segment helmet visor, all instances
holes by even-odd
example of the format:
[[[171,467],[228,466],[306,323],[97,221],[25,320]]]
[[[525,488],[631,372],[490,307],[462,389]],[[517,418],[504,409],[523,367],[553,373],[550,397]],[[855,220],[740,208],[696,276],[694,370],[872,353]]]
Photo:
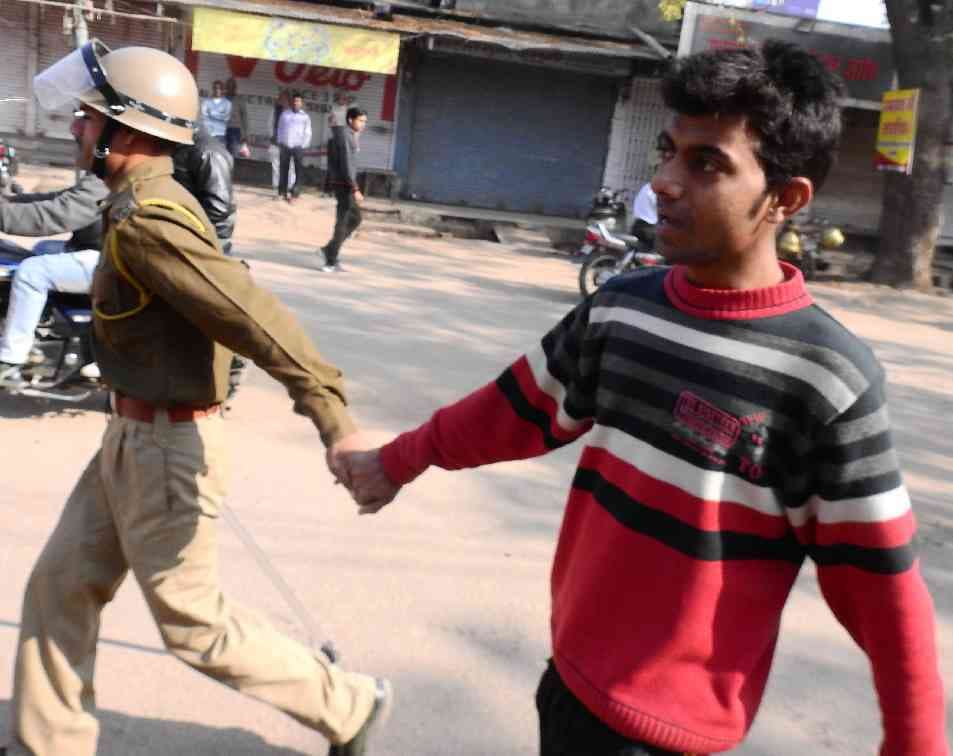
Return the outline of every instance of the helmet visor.
[[[33,81],[34,93],[41,107],[48,110],[55,110],[74,103],[85,95],[97,90],[105,77],[99,61],[110,50],[95,38],[82,47],[72,52],[35,76]]]

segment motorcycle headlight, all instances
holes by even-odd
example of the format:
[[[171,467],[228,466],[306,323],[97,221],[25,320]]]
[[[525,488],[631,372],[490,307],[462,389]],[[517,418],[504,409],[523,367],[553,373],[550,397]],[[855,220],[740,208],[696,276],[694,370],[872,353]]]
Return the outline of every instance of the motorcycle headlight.
[[[605,224],[608,229],[612,229],[616,226],[616,222],[615,218],[607,218],[604,222]]]

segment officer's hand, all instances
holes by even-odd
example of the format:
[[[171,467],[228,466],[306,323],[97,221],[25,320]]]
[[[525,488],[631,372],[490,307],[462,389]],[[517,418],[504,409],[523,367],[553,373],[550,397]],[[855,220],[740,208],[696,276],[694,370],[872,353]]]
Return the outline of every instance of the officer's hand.
[[[379,448],[372,450],[347,452],[346,456],[351,492],[353,497],[359,508],[359,514],[374,514],[395,499],[402,486],[393,483],[387,475],[381,463]]]
[[[359,190],[354,190],[354,198],[357,203],[360,204],[364,202],[364,197],[363,193]]]
[[[342,438],[327,449],[326,460],[329,471],[335,476],[336,482],[344,484],[350,491],[352,487],[350,477],[350,468],[347,459],[348,454],[355,451],[363,451],[374,448],[375,444],[363,432],[357,431]]]

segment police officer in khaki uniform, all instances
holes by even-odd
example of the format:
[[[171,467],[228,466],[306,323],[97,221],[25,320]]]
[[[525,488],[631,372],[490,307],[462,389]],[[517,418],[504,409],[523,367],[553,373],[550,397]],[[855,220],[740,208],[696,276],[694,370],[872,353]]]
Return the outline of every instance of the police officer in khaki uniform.
[[[15,673],[9,756],[94,756],[99,729],[93,711],[93,672],[101,611],[131,569],[141,588],[168,650],[193,668],[237,690],[274,705],[330,739],[332,755],[365,754],[368,731],[382,720],[392,696],[387,681],[348,672],[283,636],[251,612],[224,599],[219,583],[217,513],[225,495],[226,455],[221,403],[226,397],[231,350],[246,356],[287,387],[296,411],[312,419],[331,455],[358,442],[345,407],[341,373],[322,359],[291,314],[271,295],[255,286],[242,263],[224,256],[212,227],[197,201],[173,179],[172,151],[176,144],[190,143],[199,100],[192,74],[173,57],[155,49],[132,47],[110,51],[94,39],[35,78],[36,96],[46,108],[80,100],[77,114],[83,160],[113,191],[105,203],[106,227],[102,255],[92,283],[97,354],[104,380],[112,389],[113,414],[99,449],[77,484],[30,577],[25,594]]]

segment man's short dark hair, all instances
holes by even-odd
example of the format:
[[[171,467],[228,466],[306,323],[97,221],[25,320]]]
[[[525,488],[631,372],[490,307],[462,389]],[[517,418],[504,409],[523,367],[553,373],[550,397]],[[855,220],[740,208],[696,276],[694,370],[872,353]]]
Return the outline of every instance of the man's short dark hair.
[[[292,100],[297,99],[302,99],[303,102],[303,95],[298,91],[293,91],[291,94],[291,98]]]
[[[346,120],[349,121],[362,116],[367,116],[367,111],[359,107],[350,107],[346,113]]]
[[[662,90],[665,104],[677,113],[688,116],[725,115],[743,115],[759,143],[756,150],[770,187],[778,187],[797,175],[810,178],[816,190],[823,184],[832,166],[841,131],[840,107],[837,100],[845,94],[843,82],[811,54],[794,44],[769,39],[758,47],[703,52],[676,60],[664,80]]]

